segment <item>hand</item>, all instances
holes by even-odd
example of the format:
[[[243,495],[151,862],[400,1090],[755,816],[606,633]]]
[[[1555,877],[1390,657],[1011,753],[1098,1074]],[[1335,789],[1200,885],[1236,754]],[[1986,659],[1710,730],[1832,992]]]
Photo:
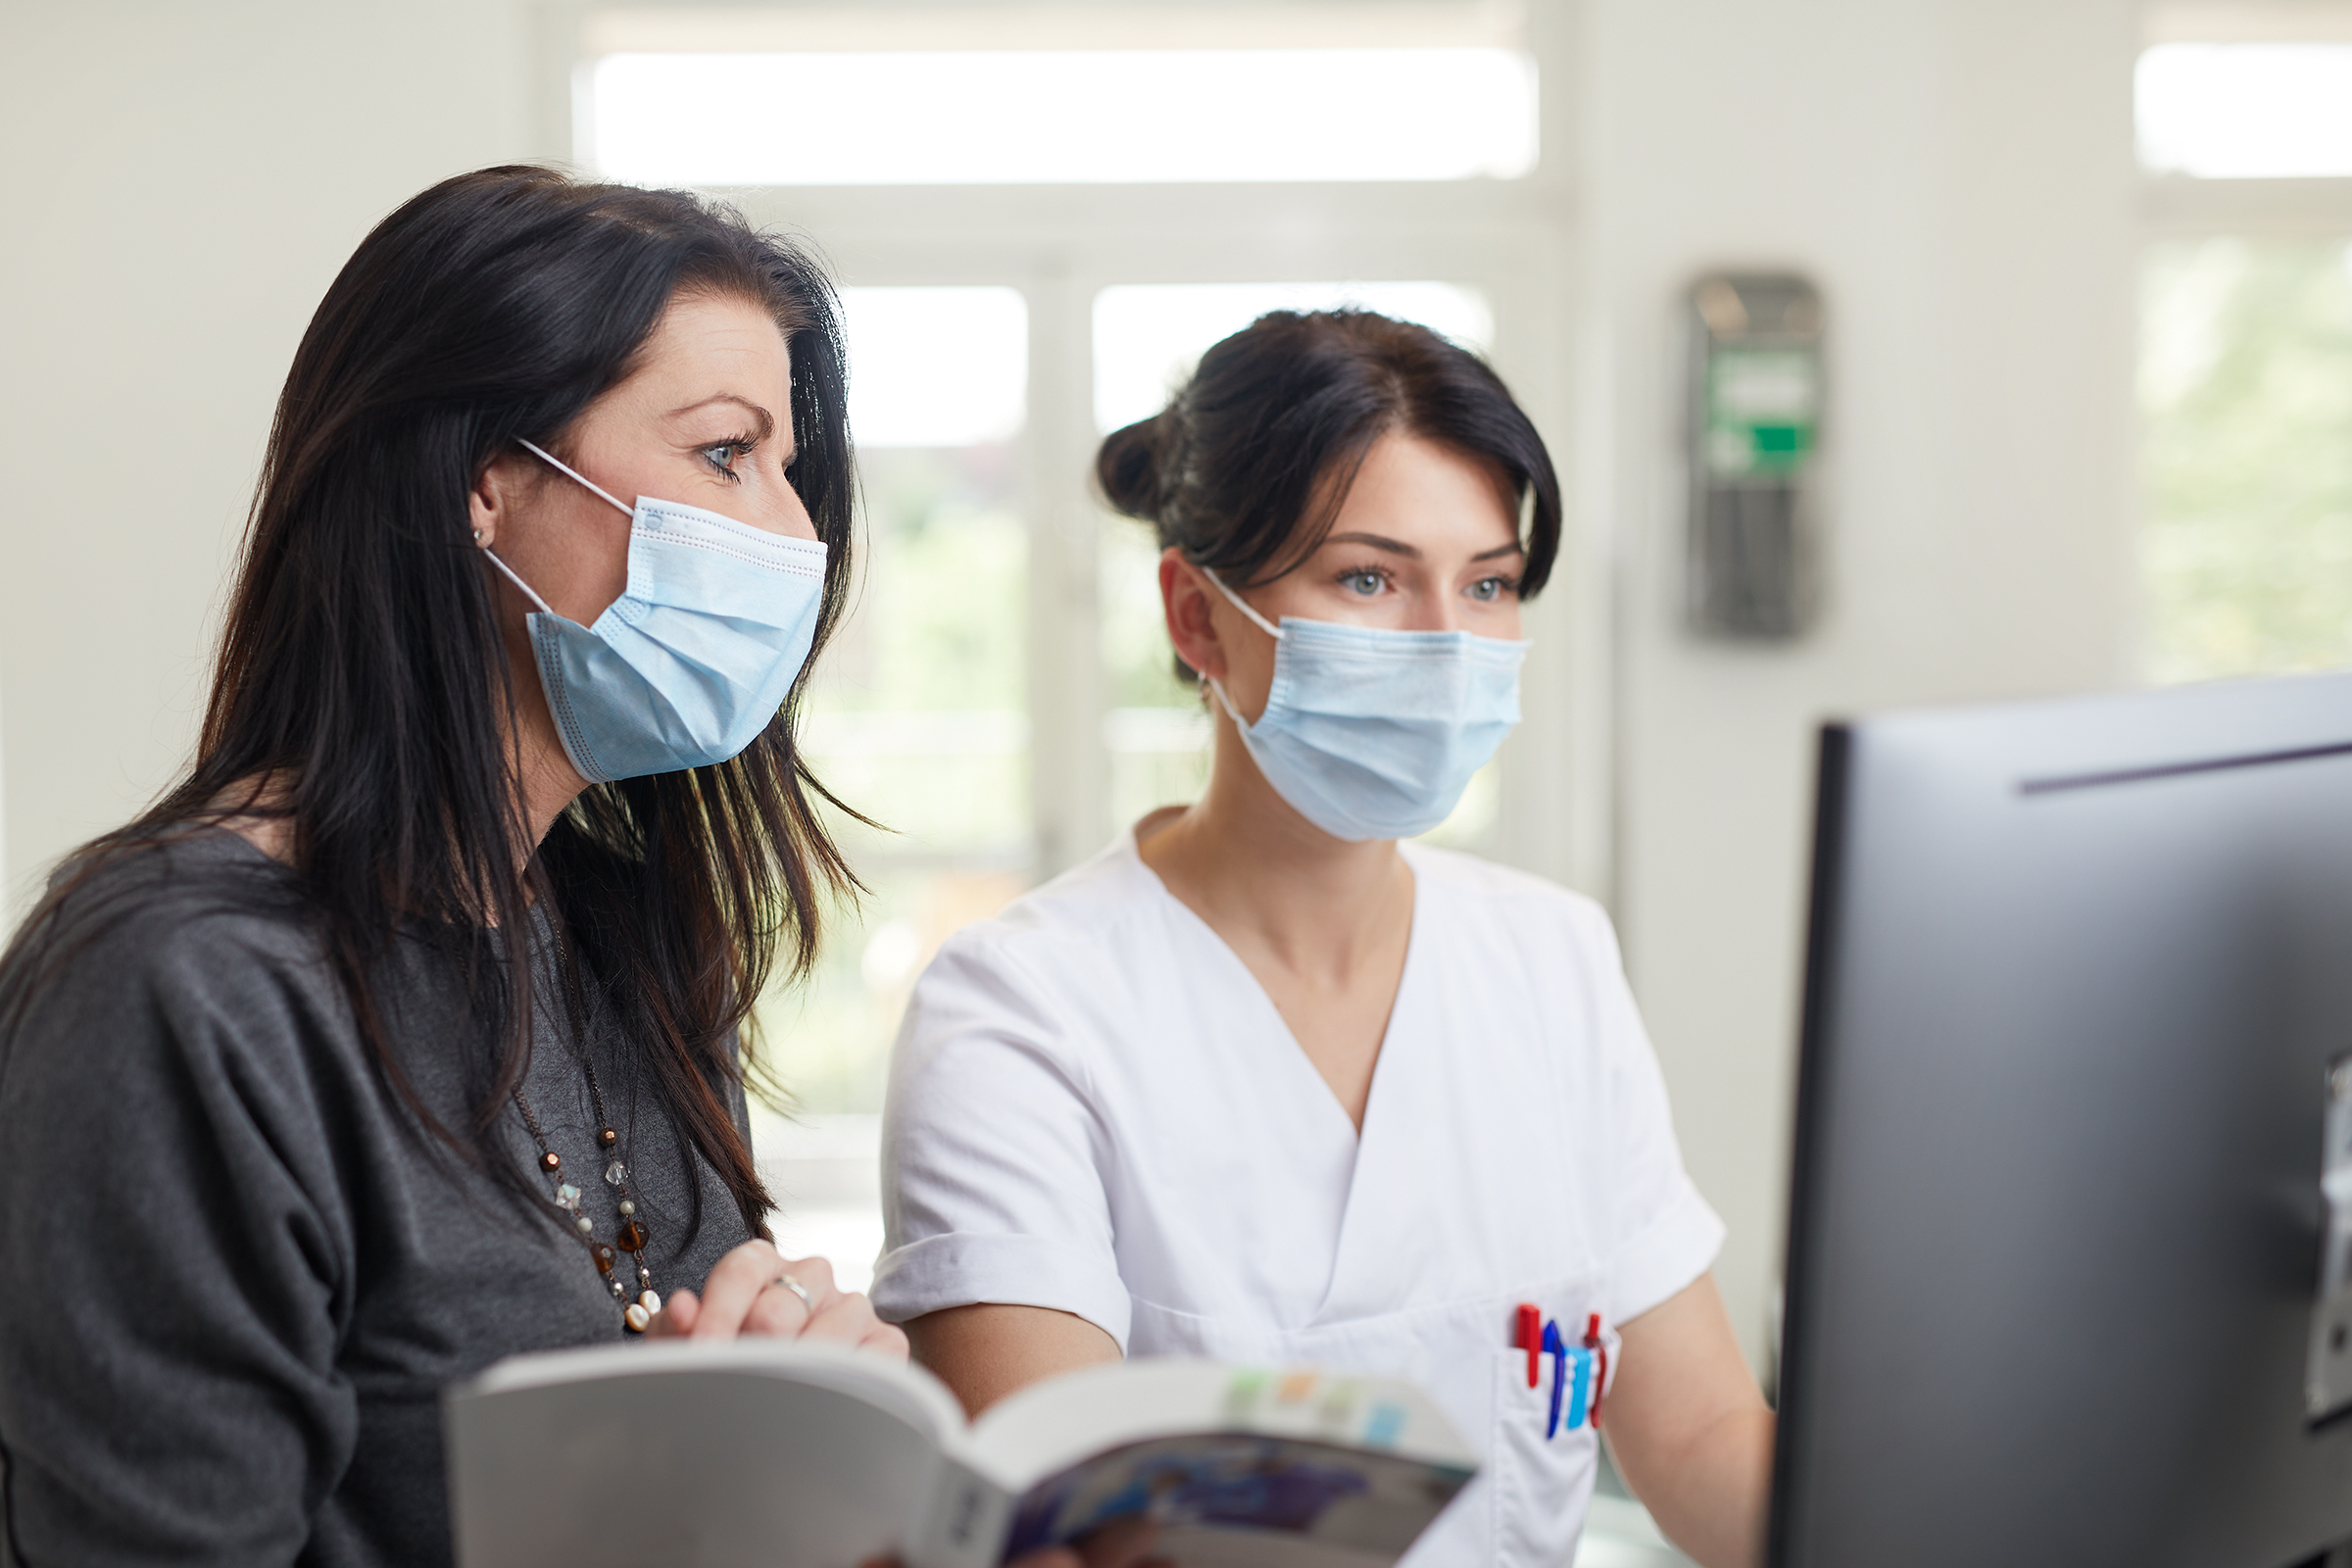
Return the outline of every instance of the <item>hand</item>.
[[[824,1340],[906,1358],[908,1343],[900,1328],[880,1322],[863,1294],[839,1292],[825,1258],[784,1259],[771,1243],[758,1239],[733,1249],[710,1270],[701,1295],[683,1288],[672,1293],[648,1330],[648,1338],[683,1337],[704,1340],[723,1340],[749,1335]],[[780,1282],[788,1277],[801,1288],[798,1292]]]

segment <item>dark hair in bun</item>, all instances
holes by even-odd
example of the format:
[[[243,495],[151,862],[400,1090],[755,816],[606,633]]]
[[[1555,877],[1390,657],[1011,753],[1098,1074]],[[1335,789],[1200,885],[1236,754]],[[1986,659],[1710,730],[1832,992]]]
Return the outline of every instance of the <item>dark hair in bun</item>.
[[[1095,476],[1105,501],[1120,514],[1153,524],[1162,548],[1173,546],[1237,588],[1272,579],[1303,563],[1320,546],[1365,455],[1383,433],[1396,429],[1444,446],[1494,469],[1529,514],[1520,593],[1531,598],[1543,587],[1556,559],[1561,518],[1560,485],[1543,441],[1494,370],[1481,359],[1424,326],[1358,310],[1270,313],[1206,351],[1195,374],[1159,415],[1109,434],[1099,449]]]

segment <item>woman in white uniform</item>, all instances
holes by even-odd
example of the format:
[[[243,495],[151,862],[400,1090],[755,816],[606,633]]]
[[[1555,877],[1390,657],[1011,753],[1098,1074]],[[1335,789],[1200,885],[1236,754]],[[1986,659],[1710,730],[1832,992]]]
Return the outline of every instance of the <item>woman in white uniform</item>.
[[[1157,527],[1165,622],[1183,667],[1199,676],[1215,725],[1212,773],[1198,804],[1152,813],[1104,853],[948,942],[915,989],[897,1051],[883,1151],[888,1242],[872,1299],[974,1410],[1032,1380],[1121,1355],[1185,1354],[1402,1374],[1430,1389],[1488,1458],[1483,1473],[1413,1550],[1415,1567],[1569,1563],[1593,1485],[1597,1439],[1591,1423],[1550,1433],[1548,1374],[1533,1389],[1514,1333],[1524,1304],[1577,1343],[1596,1313],[1612,1354],[1602,1419],[1623,1475],[1675,1541],[1709,1568],[1758,1559],[1774,1429],[1708,1272],[1724,1229],[1683,1171],[1657,1068],[1601,909],[1548,881],[1404,840],[1439,824],[1517,717],[1521,606],[1550,570],[1560,530],[1557,480],[1536,431],[1484,363],[1422,328],[1362,313],[1274,314],[1214,347],[1163,414],[1107,438],[1097,470],[1113,506]]]

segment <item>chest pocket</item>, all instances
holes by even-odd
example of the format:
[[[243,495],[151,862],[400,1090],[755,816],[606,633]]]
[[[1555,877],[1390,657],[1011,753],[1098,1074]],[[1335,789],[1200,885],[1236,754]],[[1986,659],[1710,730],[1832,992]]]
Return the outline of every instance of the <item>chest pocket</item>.
[[[1589,1418],[1571,1428],[1577,1359],[1570,1357],[1559,1430],[1546,1436],[1555,1358],[1542,1356],[1537,1387],[1528,1386],[1526,1352],[1500,1347],[1512,1318],[1511,1304],[1491,1299],[1287,1332],[1244,1319],[1201,1319],[1136,1298],[1130,1355],[1196,1355],[1257,1364],[1310,1364],[1406,1377],[1424,1386],[1486,1457],[1481,1473],[1405,1557],[1402,1568],[1570,1568],[1597,1468],[1597,1438]],[[1513,1296],[1551,1307],[1573,1342],[1581,1341],[1586,1318],[1565,1309],[1588,1298],[1590,1280],[1580,1278],[1570,1285]],[[1607,1334],[1611,1376],[1615,1370],[1616,1336]]]
[[[1547,1437],[1551,1358],[1547,1356],[1537,1388],[1528,1387],[1524,1351],[1493,1351],[1494,1417],[1489,1446],[1487,1485],[1494,1557],[1499,1568],[1564,1568],[1572,1559],[1596,1471],[1596,1435],[1589,1422],[1571,1430],[1565,1425]]]
[[[1500,1568],[1566,1568],[1574,1556],[1596,1477],[1599,1441],[1591,1406],[1606,1391],[1601,1356],[1539,1354],[1535,1384],[1530,1386],[1528,1355],[1524,1349],[1492,1350],[1493,1424],[1488,1441],[1488,1496],[1494,1563]],[[1581,1349],[1586,1320],[1581,1314],[1557,1319],[1572,1352]],[[1618,1346],[1614,1332],[1603,1332],[1606,1378],[1613,1381]],[[1555,1385],[1560,1389],[1556,1426],[1552,1413]]]

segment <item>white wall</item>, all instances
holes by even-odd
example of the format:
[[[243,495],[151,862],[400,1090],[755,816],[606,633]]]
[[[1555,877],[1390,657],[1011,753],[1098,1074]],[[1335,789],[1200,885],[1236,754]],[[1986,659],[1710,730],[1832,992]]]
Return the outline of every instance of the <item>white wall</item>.
[[[1631,969],[1669,1077],[1688,1163],[1732,1229],[1719,1274],[1750,1351],[1761,1350],[1765,1299],[1780,1267],[1815,724],[1824,716],[1887,706],[2096,688],[2126,679],[2133,579],[2129,535],[2133,195],[2129,85],[2137,23],[2128,0],[1589,0],[1584,42],[1583,203],[1592,398],[1580,412],[1592,525],[1614,528],[1620,556],[1617,904]],[[1681,520],[1678,298],[1696,272],[1737,265],[1794,266],[1816,277],[1829,306],[1831,603],[1819,631],[1785,650],[1700,644],[1677,627]]]
[[[192,745],[215,617],[278,388],[302,329],[335,271],[370,225],[403,199],[442,175],[529,154],[532,80],[521,6],[485,0],[213,0],[194,6],[114,0],[8,0],[0,6],[0,461],[6,499],[0,529],[0,930],[49,863],[70,847],[125,819],[166,784]]]

